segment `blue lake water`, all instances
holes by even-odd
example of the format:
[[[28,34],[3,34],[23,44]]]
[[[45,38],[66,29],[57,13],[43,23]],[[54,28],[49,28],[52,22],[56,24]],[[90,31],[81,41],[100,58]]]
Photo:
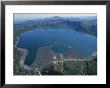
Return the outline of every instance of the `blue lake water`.
[[[19,40],[17,44],[17,47],[27,49],[29,50],[29,52],[26,58],[24,63],[27,65],[31,65],[33,62],[36,56],[37,50],[40,47],[44,46],[51,45],[51,50],[55,52],[56,53],[60,53],[65,52],[68,47],[72,47],[75,51],[77,53],[81,56],[86,56],[91,55],[95,50],[96,52],[97,46],[97,38],[94,36],[88,34],[75,31],[72,29],[35,29],[37,30],[33,30],[25,32],[20,35]]]

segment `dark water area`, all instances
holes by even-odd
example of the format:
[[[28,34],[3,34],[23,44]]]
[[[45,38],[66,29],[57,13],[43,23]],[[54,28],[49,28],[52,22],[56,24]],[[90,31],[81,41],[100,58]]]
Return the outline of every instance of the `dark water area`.
[[[90,55],[95,51],[96,51],[97,47],[97,38],[95,36],[84,33],[78,32],[72,29],[36,29],[34,30],[28,31],[21,34],[18,41],[17,46],[17,47],[25,49],[28,49],[29,51],[28,55],[27,55],[24,63],[27,65],[31,65],[36,57],[37,52],[38,48],[45,46],[51,45],[49,46],[51,46],[51,50],[56,53],[61,53],[66,51],[68,47],[70,47],[74,49],[76,53],[77,53],[81,56],[85,56],[83,57]]]

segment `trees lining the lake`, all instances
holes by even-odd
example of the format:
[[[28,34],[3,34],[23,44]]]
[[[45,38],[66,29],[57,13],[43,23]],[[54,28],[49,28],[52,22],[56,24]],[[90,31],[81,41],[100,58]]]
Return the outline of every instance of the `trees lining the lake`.
[[[57,29],[55,28],[69,28],[67,27],[71,28],[69,27],[74,28],[72,29],[80,32],[82,32],[87,33],[92,35],[97,36],[97,20],[96,18],[90,19],[86,18],[84,19],[76,18],[78,19],[72,18],[68,19],[70,18],[65,18],[57,17],[56,20],[53,16],[53,18],[42,19],[36,20],[26,21],[19,24],[14,24],[14,30],[16,30],[18,32],[22,32],[31,30],[35,29],[46,28],[48,29],[49,28],[55,29],[53,28]]]

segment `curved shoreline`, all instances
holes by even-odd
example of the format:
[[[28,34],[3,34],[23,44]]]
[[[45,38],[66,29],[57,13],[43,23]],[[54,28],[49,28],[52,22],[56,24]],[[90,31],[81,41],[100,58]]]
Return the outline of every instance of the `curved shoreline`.
[[[17,45],[18,41],[19,41],[19,37],[18,37],[15,45],[15,48],[17,48],[20,51],[23,52],[23,55],[22,54],[21,61],[20,61],[20,66],[25,68],[25,69],[32,69],[36,67],[32,67],[24,64],[24,61],[28,53],[28,50],[27,49],[18,48],[16,45]],[[73,58],[73,59],[62,59],[62,60],[58,60],[58,61],[54,60],[49,63],[53,63],[53,62],[62,62],[62,60],[64,61],[89,61],[93,59],[87,59],[87,58],[86,59],[81,59],[81,58]],[[37,67],[36,68],[37,68]]]
[[[24,64],[24,61],[29,51],[27,49],[19,48],[17,46],[18,40],[19,42],[19,37],[22,33],[18,36],[17,37],[16,35],[17,39],[15,42],[14,48],[18,48],[16,49],[23,53],[24,54],[20,57],[20,61],[19,64],[20,62],[19,66],[22,67],[27,70],[36,69],[37,72],[38,70],[39,75],[41,75],[40,70],[39,71],[37,66],[35,67],[29,66]],[[59,62],[64,63],[66,61],[80,61],[78,62],[83,61],[89,61],[93,60],[93,58],[91,59],[92,58],[88,59],[88,58],[85,59],[81,58],[83,59],[79,58],[74,58],[68,59],[65,58],[60,60],[55,61],[57,60],[49,61],[51,62],[46,64],[54,63],[58,63]],[[44,64],[42,67],[45,66]],[[31,31],[30,29],[29,31]]]

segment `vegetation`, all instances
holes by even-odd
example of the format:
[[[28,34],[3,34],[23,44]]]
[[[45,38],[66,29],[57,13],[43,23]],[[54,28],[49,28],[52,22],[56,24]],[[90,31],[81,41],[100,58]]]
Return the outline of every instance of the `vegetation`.
[[[16,48],[14,50],[14,66],[13,67],[14,71],[14,75],[39,75],[39,73],[36,69],[32,68],[34,69],[25,69],[25,68],[20,66],[21,56],[22,58],[23,53]]]
[[[41,70],[41,74],[44,75],[64,75],[62,71],[61,70],[61,64],[59,63],[58,65],[51,63],[47,65]]]
[[[63,66],[62,67],[62,62],[51,63],[47,65],[44,67],[43,68],[41,71],[42,75],[53,75],[53,73],[54,71],[58,73],[54,73],[54,75],[62,75],[60,74],[65,75],[96,75],[97,73],[97,62],[95,58],[94,58],[90,60],[73,60],[75,59],[71,60],[67,60],[63,62]]]
[[[73,18],[67,19],[68,18],[56,17],[56,16],[52,18],[44,19],[32,20],[26,21],[20,24],[14,24],[14,27],[15,31],[20,32],[22,32],[32,30],[37,28],[38,29],[43,28],[47,29],[45,28],[53,28],[51,29],[58,28],[70,28],[77,31],[87,33],[92,35],[97,36],[97,25],[96,21],[97,22],[96,18],[90,19],[86,18],[88,19],[84,19],[76,18],[78,19]]]
[[[25,68],[20,66],[21,57],[23,56],[23,52],[18,50],[19,49],[15,47],[17,46],[15,46],[14,47],[14,61],[13,59],[14,66],[13,67],[14,73],[12,74],[17,75],[39,75],[39,74],[38,70],[34,69],[35,68],[29,69],[25,69]],[[13,32],[15,33],[14,36],[14,45],[15,45],[16,45],[17,39],[20,34],[20,32]]]

